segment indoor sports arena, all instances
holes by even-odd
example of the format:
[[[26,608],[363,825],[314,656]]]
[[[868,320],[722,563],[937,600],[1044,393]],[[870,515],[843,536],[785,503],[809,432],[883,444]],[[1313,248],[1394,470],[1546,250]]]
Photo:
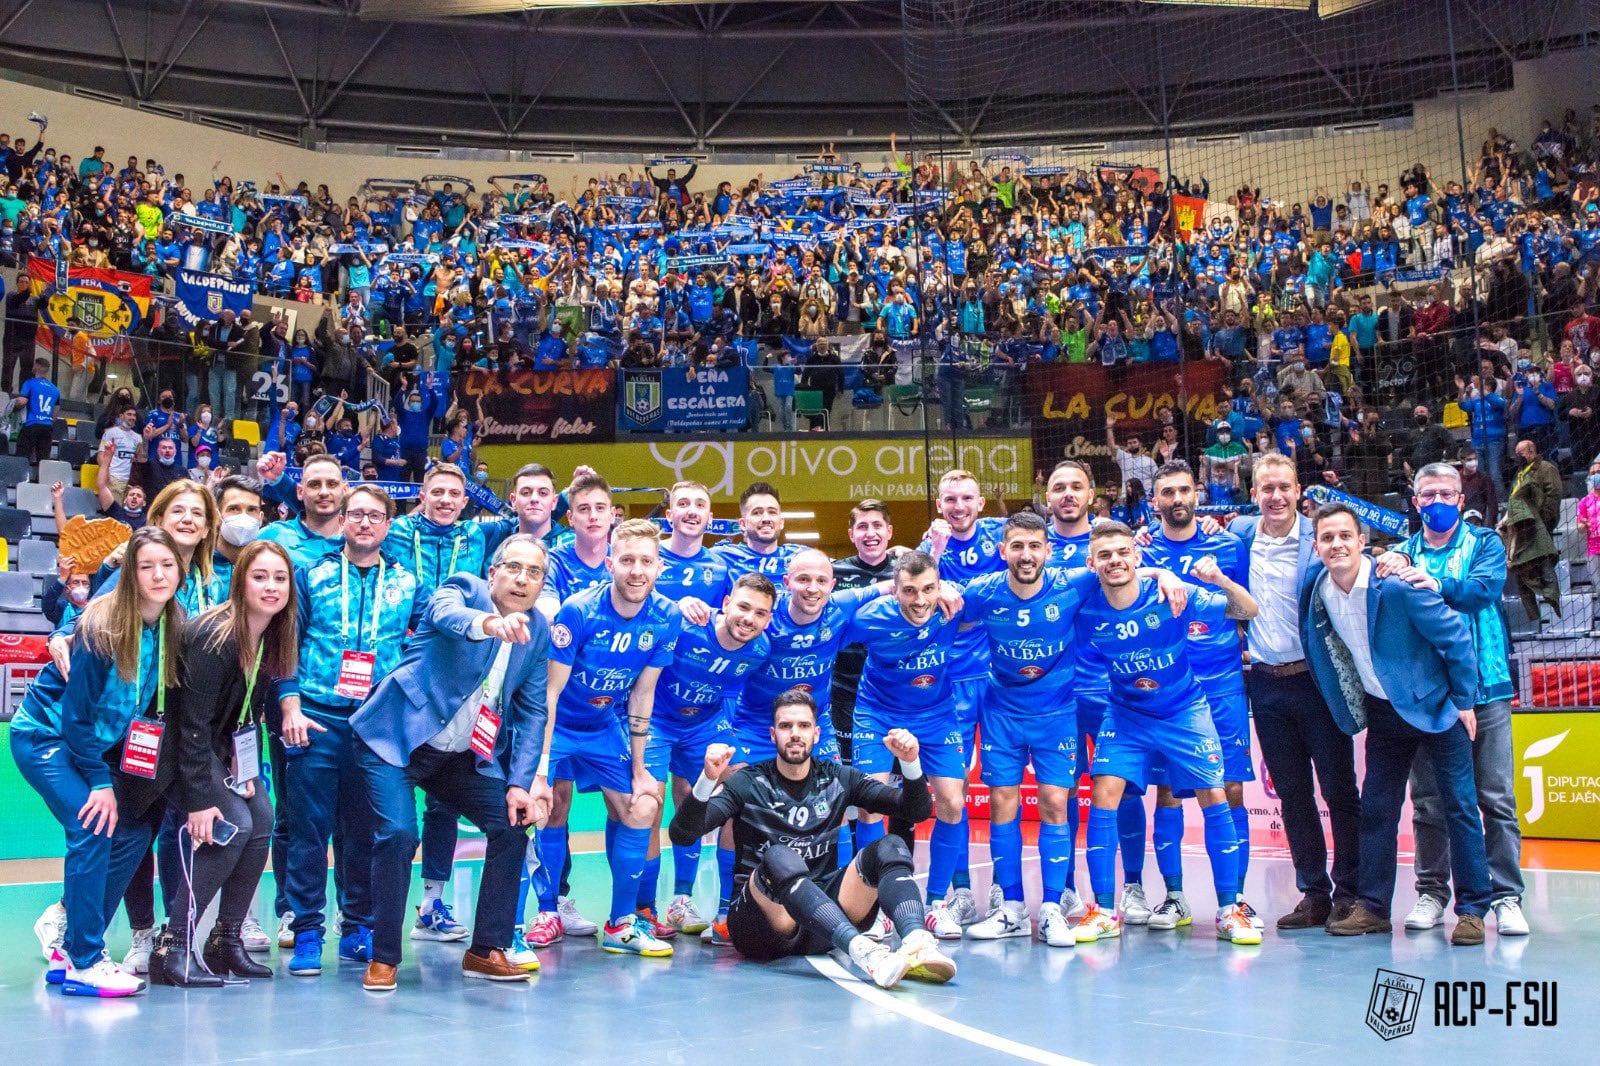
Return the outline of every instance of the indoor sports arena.
[[[481,1060],[522,1046],[579,1063],[906,1059],[981,1063],[1590,1061],[1582,1013],[1600,990],[1600,0],[341,0],[0,0],[0,914],[0,1009],[21,1062],[77,1064],[127,1053],[188,1063]]]

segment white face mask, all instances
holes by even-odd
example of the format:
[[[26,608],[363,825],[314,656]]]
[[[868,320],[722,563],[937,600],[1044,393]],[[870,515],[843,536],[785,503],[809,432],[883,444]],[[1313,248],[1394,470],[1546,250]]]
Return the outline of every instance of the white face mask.
[[[255,540],[261,528],[261,521],[257,517],[247,514],[236,514],[224,518],[220,525],[220,535],[225,542],[235,547],[243,547]]]
[[[202,426],[206,426],[210,424],[212,420],[212,413],[208,411],[200,413],[199,421]]]

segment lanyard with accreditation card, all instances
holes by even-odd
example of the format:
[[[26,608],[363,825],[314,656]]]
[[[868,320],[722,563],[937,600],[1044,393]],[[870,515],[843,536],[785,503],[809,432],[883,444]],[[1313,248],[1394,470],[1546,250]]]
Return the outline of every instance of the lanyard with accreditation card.
[[[120,769],[125,773],[148,779],[155,779],[159,765],[160,747],[165,727],[164,718],[166,689],[165,668],[166,620],[164,614],[158,626],[157,649],[157,685],[156,716],[153,720],[137,714],[132,720],[124,743]],[[135,685],[135,700],[142,691],[143,666],[142,655]]]
[[[260,739],[258,726],[253,719],[253,696],[261,664],[264,642],[258,640],[254,664],[248,678],[244,700],[232,739],[233,756],[232,769],[232,787],[238,788],[260,776]]]
[[[453,538],[453,547],[449,565],[448,572],[442,575],[435,575],[439,584],[455,574],[462,539],[462,535],[458,531]],[[413,528],[413,542],[415,566],[415,572],[420,584],[422,577],[422,553],[420,529]]]
[[[377,645],[379,621],[381,613],[383,583],[387,564],[380,555],[377,580],[374,589],[374,604],[369,643],[369,651],[343,650],[335,690],[340,697],[363,701],[372,689],[375,666],[375,649]],[[348,557],[341,557],[341,633],[343,642],[348,644],[350,639],[350,626],[348,588]],[[359,644],[360,619],[358,617],[356,636]]]
[[[511,643],[502,643],[491,666],[489,675],[483,682],[483,697],[474,719],[469,741],[470,750],[485,760],[493,760],[499,728],[501,727],[506,674],[509,670],[509,657],[512,647]],[[501,676],[500,690],[492,705],[489,696],[489,687],[498,666]]]

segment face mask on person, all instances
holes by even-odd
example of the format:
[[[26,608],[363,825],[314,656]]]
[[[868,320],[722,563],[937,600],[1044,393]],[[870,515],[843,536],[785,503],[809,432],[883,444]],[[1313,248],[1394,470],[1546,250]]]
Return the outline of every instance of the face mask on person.
[[[176,460],[176,456],[158,455],[158,462],[164,466],[172,466]]]
[[[1537,387],[1541,382],[1542,378],[1540,374],[1536,373],[1531,373],[1527,375],[1527,380],[1530,387]]]
[[[1466,473],[1476,473],[1479,468],[1479,463],[1477,459],[1469,459],[1464,461],[1463,466]]]
[[[208,470],[211,466],[212,462],[210,454],[201,454],[196,457],[195,462],[196,468],[200,470]]]
[[[1458,504],[1441,501],[1434,501],[1423,506],[1420,511],[1424,525],[1431,531],[1444,534],[1454,528],[1459,523],[1461,512]]]
[[[1587,375],[1575,377],[1575,380],[1578,388],[1588,388],[1592,381],[1592,377]]]
[[[1302,439],[1307,440],[1311,440],[1314,435],[1314,430],[1310,427],[1303,427],[1300,432]]]
[[[207,426],[211,424],[212,418],[212,413],[209,411],[204,411],[199,416],[199,423],[203,426]]]
[[[243,547],[255,540],[261,528],[260,518],[247,514],[236,514],[224,518],[220,525],[220,535],[225,542],[235,547]]]
[[[68,597],[72,604],[76,606],[81,607],[85,605],[89,598],[89,588],[85,585],[74,585],[68,591]]]
[[[405,407],[408,412],[416,413],[421,411],[422,407],[422,403],[419,397],[411,397],[405,402]]]
[[[475,480],[481,483],[486,483],[490,474],[487,469],[480,469],[475,472]]]
[[[1425,415],[1415,415],[1414,420],[1415,424],[1420,428],[1426,427],[1429,423],[1429,418]]]
[[[1232,439],[1231,433],[1223,432],[1219,432],[1217,435],[1218,442],[1224,444],[1230,443]]]

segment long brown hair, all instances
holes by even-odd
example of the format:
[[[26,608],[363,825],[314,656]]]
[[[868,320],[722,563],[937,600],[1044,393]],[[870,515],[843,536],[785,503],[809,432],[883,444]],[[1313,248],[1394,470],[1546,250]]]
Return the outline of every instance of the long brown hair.
[[[217,651],[231,638],[236,642],[241,670],[247,673],[255,666],[255,647],[251,644],[248,629],[248,611],[245,596],[249,570],[258,557],[264,554],[274,554],[282,560],[291,575],[285,602],[269,622],[262,635],[262,666],[271,677],[285,678],[295,676],[298,664],[297,596],[294,581],[294,564],[287,551],[276,542],[257,540],[247,545],[236,560],[227,601],[199,617],[209,633],[208,649]]]
[[[213,561],[220,524],[217,506],[212,494],[202,485],[187,478],[169,484],[158,493],[149,505],[146,521],[148,525],[159,526],[168,508],[181,496],[192,493],[202,500],[208,530],[195,548],[190,570],[198,568],[202,580],[209,585],[214,579]],[[189,573],[183,573],[183,581],[189,580]],[[180,568],[183,561],[179,552]]]
[[[91,601],[85,609],[77,630],[86,647],[97,655],[114,659],[117,673],[124,682],[134,683],[139,674],[144,623],[140,608],[141,594],[138,578],[138,561],[148,550],[166,550],[181,567],[181,554],[170,534],[157,526],[147,525],[134,533],[128,542],[117,584],[112,591]],[[163,680],[170,688],[178,685],[184,611],[175,596],[182,579],[181,573],[159,622],[169,639]]]

